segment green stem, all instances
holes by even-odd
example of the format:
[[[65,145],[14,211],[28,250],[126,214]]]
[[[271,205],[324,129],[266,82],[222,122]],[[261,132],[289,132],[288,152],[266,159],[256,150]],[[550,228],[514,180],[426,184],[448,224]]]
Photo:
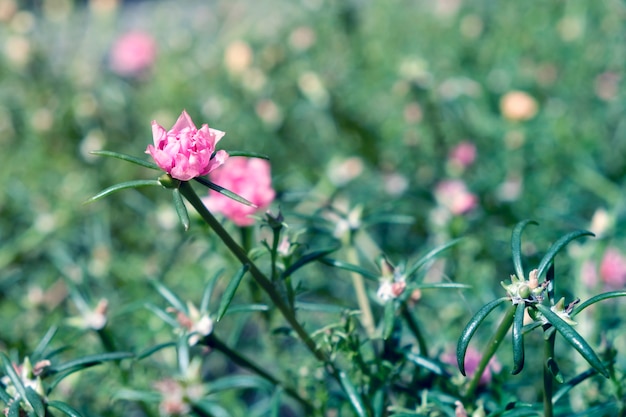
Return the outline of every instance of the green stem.
[[[363,277],[359,274],[352,272],[351,274],[353,285],[357,298],[358,305],[361,312],[361,322],[367,334],[371,338],[373,338],[375,334],[375,322],[367,294]],[[350,245],[347,249],[347,258],[349,263],[358,264],[358,258],[356,248],[355,249],[353,239],[351,239]]]
[[[325,354],[318,348],[313,340],[297,320],[294,312],[288,306],[275,288],[270,280],[261,272],[253,261],[249,259],[246,252],[241,248],[213,215],[208,210],[188,182],[181,182],[180,187],[181,194],[186,198],[213,230],[233,254],[242,264],[249,265],[249,272],[253,278],[268,295],[276,307],[281,313],[306,346],[317,359],[328,365],[329,360]]]
[[[203,340],[207,345],[223,353],[231,359],[235,363],[254,372],[263,378],[275,385],[283,388],[285,392],[299,402],[305,409],[307,415],[311,415],[315,408],[312,404],[300,396],[294,388],[287,386],[281,382],[275,377],[245,357],[229,347],[212,333]]]
[[[554,377],[548,366],[549,359],[554,358],[554,352],[556,333],[553,329],[544,343],[544,354],[543,375],[544,393],[543,397],[544,411],[544,417],[553,417],[553,406],[552,402],[553,392],[553,385]],[[548,330],[551,326],[547,326]],[[545,327],[544,332],[547,330]]]
[[[425,357],[428,357],[428,350],[426,340],[417,321],[408,308],[406,302],[401,302],[401,313],[407,324],[409,328],[416,338],[417,340],[420,354]]]
[[[494,355],[503,339],[504,339],[513,322],[516,309],[516,305],[511,305],[505,314],[501,322],[486,347],[482,357],[474,373],[464,396],[466,398],[473,398],[475,392],[479,384],[481,377],[489,362]]]

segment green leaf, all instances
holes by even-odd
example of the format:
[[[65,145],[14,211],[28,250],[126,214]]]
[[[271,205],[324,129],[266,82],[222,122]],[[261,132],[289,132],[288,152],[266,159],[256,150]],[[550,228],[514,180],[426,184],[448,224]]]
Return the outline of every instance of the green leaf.
[[[20,401],[15,401],[10,404],[10,405],[8,409],[7,417],[20,417]]]
[[[45,417],[46,413],[44,405],[42,400],[40,396],[34,389],[30,387],[26,387],[26,397],[28,401],[31,405],[36,416],[39,417]]]
[[[148,281],[159,293],[159,294],[169,302],[171,306],[175,308],[176,310],[186,314],[189,314],[186,304],[175,294],[171,291],[167,287],[157,280],[152,279]]]
[[[540,262],[538,268],[538,272],[537,277],[541,277],[543,273],[552,262],[557,253],[565,246],[573,240],[585,236],[595,236],[594,234],[588,231],[582,230],[578,230],[570,233],[562,237],[553,244],[548,250]]]
[[[129,155],[111,151],[101,150],[97,150],[95,151],[91,151],[90,154],[102,156],[111,157],[133,163],[140,166],[147,168],[157,170],[161,170],[155,163],[142,159]]]
[[[230,306],[225,314],[225,316],[227,315],[239,313],[261,312],[265,312],[270,310],[269,306],[264,304],[247,304],[243,305],[234,305]]]
[[[213,393],[235,389],[247,389],[251,388],[269,391],[272,389],[273,385],[264,378],[254,375],[237,375],[233,376],[226,376],[210,382],[205,385],[209,393]]]
[[[359,417],[367,417],[367,414],[361,398],[354,386],[349,379],[345,372],[339,370],[338,375],[339,381],[344,391],[348,397],[353,408]]]
[[[443,367],[439,363],[428,358],[414,353],[409,351],[404,354],[406,359],[412,362],[416,365],[422,368],[426,369],[435,374],[441,376],[446,376],[447,374]]]
[[[200,313],[203,314],[207,313],[209,311],[210,301],[216,283],[221,274],[223,273],[224,269],[222,268],[217,271],[212,277],[207,284],[204,289],[202,299],[200,305]]]
[[[136,188],[146,186],[162,186],[158,180],[134,180],[117,184],[107,188],[94,196],[87,200],[84,204],[90,203],[105,197],[115,192],[131,188]]]
[[[48,401],[48,406],[56,409],[71,417],[82,417],[82,415],[76,410],[65,403],[58,401]]]
[[[113,352],[109,353],[104,353],[84,356],[84,357],[67,362],[50,368],[50,372],[58,373],[75,368],[79,370],[112,361],[118,361],[124,359],[134,358],[134,354],[130,352]]]
[[[238,195],[233,192],[222,187],[210,181],[203,177],[197,177],[193,179],[211,189],[218,192],[223,195],[245,205],[257,208],[257,206],[243,197]]]
[[[524,311],[526,307],[524,301],[517,304],[513,323],[512,332],[513,359],[514,365],[512,372],[513,376],[517,374],[523,369],[524,363],[524,345],[522,327],[523,329]]]
[[[244,275],[249,270],[249,264],[244,264],[230,281],[221,298],[220,306],[219,307],[216,318],[216,321],[219,322],[226,312]]]
[[[245,151],[228,151],[229,156],[232,157],[242,156],[243,157],[258,158],[268,160],[270,160],[269,156],[260,153]]]
[[[2,366],[5,374],[9,379],[15,388],[20,398],[24,400],[28,405],[32,406],[29,401],[26,391],[26,387],[25,387],[21,378],[16,372],[10,359],[4,352],[0,352],[0,358],[2,362]]]
[[[0,386],[0,401],[5,402],[3,403],[8,404],[11,400],[11,396],[5,391],[5,387],[1,385]]]
[[[295,305],[296,310],[305,311],[310,311],[328,313],[341,313],[346,311],[346,307],[340,306],[341,305],[330,304],[310,303],[298,301]]]
[[[588,363],[601,374],[607,378],[609,378],[609,372],[594,351],[584,339],[575,330],[548,307],[541,304],[537,304],[536,307],[544,316],[557,330],[571,346],[575,348]]]
[[[281,274],[281,279],[285,279],[285,278],[290,276],[296,271],[305,265],[319,259],[324,257],[329,254],[339,249],[340,245],[332,245],[334,246],[322,249],[307,253],[298,259],[288,268]]]
[[[194,412],[192,415],[197,416],[224,417],[232,417],[232,415],[228,412],[221,406],[215,402],[202,399],[203,400],[193,401],[191,405]]]
[[[166,348],[175,347],[177,343],[173,342],[164,342],[148,348],[142,351],[136,355],[136,360],[140,360],[148,357],[157,352]]]
[[[432,250],[425,255],[414,263],[411,267],[407,268],[407,269],[404,275],[408,277],[415,273],[418,269],[430,261],[442,252],[455,245],[460,242],[463,238],[459,238],[451,241],[443,245]]]
[[[188,212],[182,197],[178,188],[173,188],[173,199],[176,212],[182,224],[185,231],[189,229],[190,224],[190,220]]]
[[[520,222],[516,225],[512,233],[511,241],[511,245],[512,257],[514,265],[515,273],[519,279],[525,279],[522,263],[521,256],[521,236],[523,231],[528,224],[539,225],[536,221],[528,219]]]
[[[467,284],[455,283],[421,283],[416,285],[412,286],[412,288],[425,289],[468,289],[473,287]]]
[[[186,375],[189,366],[190,360],[190,355],[188,339],[188,335],[185,334],[178,338],[176,352],[177,354],[178,368],[181,375]]]
[[[458,341],[456,353],[458,366],[460,371],[464,376],[466,375],[464,363],[465,355],[471,339],[479,326],[484,320],[496,307],[504,302],[509,301],[508,297],[504,297],[492,301],[482,307],[470,320],[463,331]]]
[[[591,368],[578,375],[564,383],[558,391],[553,395],[552,399],[552,403],[554,404],[567,393],[573,388],[587,379],[597,374],[597,370]]]
[[[177,328],[180,326],[179,322],[162,309],[150,303],[145,303],[145,307],[152,312],[158,317],[173,328]]]
[[[613,291],[600,294],[593,297],[580,304],[574,308],[570,316],[573,317],[579,313],[584,309],[597,302],[612,298],[626,296],[626,290],[620,290],[618,291]]]
[[[380,275],[355,265],[350,264],[345,262],[329,258],[321,258],[320,262],[330,266],[356,273],[368,279],[376,281],[380,278]]]
[[[393,300],[388,300],[384,306],[383,327],[383,339],[386,340],[391,336],[394,327],[395,315],[395,304]]]
[[[41,359],[45,350],[56,333],[59,327],[56,326],[51,326],[43,337],[33,351],[31,355],[31,359],[36,362]]]

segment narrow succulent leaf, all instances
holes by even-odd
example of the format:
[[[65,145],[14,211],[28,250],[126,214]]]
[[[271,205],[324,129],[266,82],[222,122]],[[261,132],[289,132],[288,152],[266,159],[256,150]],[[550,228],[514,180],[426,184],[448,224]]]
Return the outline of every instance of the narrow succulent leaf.
[[[187,370],[189,366],[190,360],[190,352],[188,340],[188,336],[189,335],[185,334],[178,338],[176,349],[178,366],[179,371],[181,375],[187,375]]]
[[[270,310],[269,306],[264,304],[246,304],[244,305],[231,305],[225,314],[225,316],[228,315],[240,313],[265,312]]]
[[[446,376],[447,374],[443,367],[439,363],[432,360],[426,357],[407,351],[405,354],[405,358],[413,363],[419,367],[426,369],[435,374],[441,376]]]
[[[133,180],[113,185],[100,192],[94,196],[88,199],[85,203],[86,204],[90,203],[105,197],[115,192],[131,188],[135,188],[147,186],[162,186],[158,180]]]
[[[482,307],[470,320],[464,329],[458,341],[456,351],[457,361],[460,371],[464,376],[466,375],[464,361],[466,352],[472,337],[480,325],[491,312],[499,305],[509,300],[508,297],[503,297],[492,301]]]
[[[522,233],[526,226],[530,224],[535,225],[539,225],[536,221],[528,219],[517,223],[512,233],[511,242],[511,249],[514,268],[516,274],[519,279],[524,279],[525,277],[523,268],[522,263],[521,237]]]
[[[298,301],[295,304],[296,310],[306,311],[310,311],[328,313],[341,313],[346,311],[346,307],[340,306],[340,305],[317,303],[310,303]]]
[[[130,352],[113,352],[109,353],[104,353],[85,356],[50,368],[50,372],[57,373],[76,368],[75,370],[79,370],[101,364],[106,362],[115,361],[126,359],[134,358],[134,354]]]
[[[537,304],[536,307],[544,316],[557,330],[571,346],[575,348],[588,363],[601,374],[607,378],[609,378],[609,372],[595,352],[583,338],[575,330],[548,307],[541,304]]]
[[[168,303],[178,311],[183,313],[188,314],[187,305],[175,294],[171,291],[163,284],[156,280],[152,279],[148,281],[151,282],[150,283]]]
[[[349,379],[345,372],[339,371],[338,373],[339,381],[351,404],[358,417],[367,417],[367,414],[361,398],[356,389],[352,383]]]
[[[161,350],[172,347],[173,347],[177,346],[175,342],[164,342],[148,348],[142,351],[136,355],[135,359],[137,360],[141,360],[146,358]]]
[[[573,240],[585,236],[595,236],[594,234],[588,231],[584,230],[578,230],[570,233],[562,237],[555,242],[548,250],[540,262],[538,268],[538,277],[541,277],[548,267],[552,262],[557,253],[564,247]]]
[[[214,402],[203,399],[198,401],[193,401],[191,404],[192,411],[194,411],[193,415],[201,416],[222,417],[232,417],[232,415],[228,412],[221,406]]]
[[[244,275],[250,269],[248,264],[242,266],[232,279],[230,281],[221,298],[220,306],[219,306],[216,318],[215,320],[219,322],[226,312]]]
[[[413,224],[415,221],[415,217],[413,216],[394,214],[381,213],[370,216],[363,220],[363,225],[367,226],[372,225],[384,223],[387,224]]]
[[[7,416],[8,417],[20,417],[20,406],[21,402],[19,401],[15,401],[10,404],[10,405],[8,409]]]
[[[28,401],[31,405],[33,409],[34,414],[38,417],[45,417],[46,413],[44,405],[42,399],[38,393],[34,391],[34,389],[30,387],[26,387],[26,397]]]
[[[524,334],[526,334],[536,329],[537,328],[542,326],[542,325],[541,321],[535,321],[531,323],[524,326],[523,325],[522,332]]]
[[[180,192],[179,188],[173,188],[173,200],[175,209],[178,216],[185,231],[189,229],[190,224],[190,220],[188,212]]]
[[[43,358],[43,353],[47,348],[50,342],[55,335],[58,329],[58,326],[51,326],[35,348],[30,356],[33,361],[37,361]]]
[[[512,333],[513,359],[514,365],[512,372],[513,376],[517,374],[523,369],[525,356],[524,353],[523,325],[525,305],[523,301],[517,304],[513,322]]]
[[[549,267],[546,274],[546,282],[547,284],[546,291],[551,305],[554,305],[555,301],[555,264],[556,263],[552,262]]]
[[[395,313],[395,307],[394,309],[395,304],[393,300],[388,300],[384,306],[383,325],[383,339],[386,340],[391,336],[393,329],[394,325]]]
[[[425,289],[469,289],[473,287],[470,285],[458,283],[422,283],[414,286],[414,288]]]
[[[580,304],[573,309],[571,316],[573,317],[579,313],[584,309],[597,302],[612,298],[626,296],[626,290],[621,290],[617,291],[613,291],[600,294],[593,297]]]
[[[11,397],[5,390],[5,386],[4,388],[1,384],[0,386],[0,401],[4,402],[6,404],[10,403]]]
[[[329,258],[323,258],[319,260],[325,264],[331,266],[341,269],[356,273],[364,277],[364,278],[376,281],[380,278],[379,274],[370,271],[358,266],[341,261]]]
[[[217,281],[223,272],[225,270],[221,269],[214,274],[205,287],[201,301],[200,306],[200,313],[203,314],[208,313],[210,304],[210,300],[215,286]]]
[[[229,149],[228,154],[231,157],[236,157],[240,156],[243,157],[256,158],[268,160],[271,159],[267,155],[259,153],[247,151],[230,151]]]
[[[251,207],[257,208],[257,206],[251,202],[239,195],[216,184],[210,181],[203,177],[197,177],[193,179],[195,180],[208,188],[217,192],[221,194],[238,202]]]
[[[157,170],[161,170],[155,163],[142,159],[129,155],[111,151],[101,150],[97,150],[95,151],[91,151],[90,154],[95,155],[102,156],[111,157],[125,161],[147,168]]]
[[[558,383],[563,383],[564,379],[557,362],[556,361],[553,357],[549,357],[546,361],[546,366],[555,379]]]
[[[58,401],[53,401],[48,401],[48,406],[56,409],[62,412],[66,415],[72,417],[82,417],[82,415],[76,410],[70,406],[65,403]]]
[[[312,262],[325,257],[327,255],[339,249],[340,245],[333,245],[333,246],[326,248],[310,252],[304,255],[297,260],[288,268],[281,274],[281,279],[285,279],[285,278],[290,276],[296,271],[302,267]]]
[[[273,397],[272,395],[270,410],[269,415],[271,417],[280,417],[281,407],[282,394],[283,390],[280,387],[275,390]]]
[[[146,303],[145,308],[149,310],[162,320],[173,328],[177,328],[181,325],[175,319],[162,309],[150,303]]]
[[[582,373],[567,381],[559,389],[552,397],[552,403],[555,404],[566,394],[572,389],[589,378],[597,374],[597,370],[590,368]]]
[[[446,250],[459,243],[463,238],[459,238],[451,241],[430,251],[425,255],[415,262],[412,266],[407,268],[405,275],[408,277],[415,273],[417,270],[429,262],[442,252]]]
[[[30,405],[26,392],[26,387],[25,387],[21,378],[16,372],[10,359],[4,352],[0,352],[0,358],[2,362],[2,366],[4,373],[9,379],[15,388],[20,397],[21,398]]]

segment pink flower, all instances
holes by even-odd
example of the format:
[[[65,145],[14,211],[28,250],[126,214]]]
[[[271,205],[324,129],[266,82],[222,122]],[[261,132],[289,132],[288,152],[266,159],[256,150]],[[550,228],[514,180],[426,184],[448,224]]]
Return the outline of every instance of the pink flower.
[[[599,269],[600,276],[604,283],[609,287],[617,289],[618,288],[623,288],[626,284],[626,259],[617,248],[609,247],[606,251],[600,265],[600,271]]]
[[[460,180],[445,180],[438,183],[434,191],[435,197],[439,204],[447,208],[452,214],[457,215],[463,214],[471,210],[477,206],[478,200],[476,196],[470,192],[468,190],[464,182]]]
[[[209,197],[203,200],[209,210],[223,214],[239,226],[248,226],[254,224],[254,219],[249,216],[260,210],[265,210],[275,198],[275,192],[271,186],[271,178],[270,165],[268,161],[256,158],[232,157],[223,166],[211,173],[210,178],[212,182],[241,196],[257,206],[257,208],[243,204],[214,191],[210,191]]]
[[[465,365],[466,375],[471,378],[474,373],[475,373],[482,358],[481,353],[473,347],[469,347],[465,356]],[[488,384],[491,380],[492,376],[492,372],[495,373],[501,372],[502,366],[494,355],[489,362],[480,378],[479,383],[482,385]],[[442,362],[454,365],[457,364],[456,354],[449,352],[443,354],[441,357]]]
[[[467,168],[474,163],[476,156],[476,146],[472,143],[468,141],[463,141],[451,150],[449,157],[450,162],[463,168]]]
[[[150,154],[158,166],[173,177],[182,181],[187,181],[193,178],[207,174],[224,163],[229,155],[223,150],[217,151],[213,157],[216,143],[224,136],[225,132],[210,128],[205,123],[198,131],[189,115],[184,110],[172,128],[168,132],[153,120],[152,127],[154,146],[149,144],[145,152]]]
[[[113,44],[110,54],[110,68],[119,75],[124,76],[131,76],[136,75],[150,68],[154,63],[156,56],[156,43],[152,36],[146,33],[137,31],[133,31],[120,36]]]

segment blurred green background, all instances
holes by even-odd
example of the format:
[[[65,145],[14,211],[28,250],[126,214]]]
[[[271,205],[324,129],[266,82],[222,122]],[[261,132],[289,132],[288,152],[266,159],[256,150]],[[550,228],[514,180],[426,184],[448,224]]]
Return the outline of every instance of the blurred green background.
[[[498,283],[512,272],[508,242],[512,228],[519,219],[534,218],[542,227],[529,229],[524,249],[532,264],[558,236],[577,228],[593,229],[599,238],[575,244],[557,259],[557,272],[567,277],[560,289],[565,295],[585,298],[603,288],[602,281],[587,283],[581,267],[588,260],[596,273],[606,247],[624,248],[626,141],[624,70],[626,59],[626,6],[619,0],[526,1],[398,0],[144,1],[121,3],[115,0],[0,0],[0,311],[0,348],[27,355],[51,324],[64,324],[79,313],[67,293],[73,285],[94,307],[100,298],[109,299],[110,324],[125,336],[126,348],[143,348],[158,340],[163,325],[141,306],[146,299],[160,300],[145,280],[156,275],[189,299],[212,272],[231,261],[215,242],[206,242],[204,229],[197,223],[188,234],[181,231],[168,194],[156,189],[124,191],[88,206],[82,203],[102,189],[120,181],[155,178],[155,173],[123,162],[89,155],[89,151],[103,149],[142,156],[151,139],[152,119],[168,129],[185,108],[198,125],[205,123],[227,133],[219,148],[265,153],[271,158],[274,185],[279,194],[273,209],[282,208],[288,223],[304,224],[297,212],[301,201],[327,201],[332,195],[349,207],[363,206],[365,218],[393,214],[413,217],[411,225],[382,223],[369,229],[370,236],[395,263],[456,237],[465,236],[467,240],[446,254],[442,277],[475,286],[452,302],[425,297],[423,311],[442,313],[429,330],[445,327],[435,347],[443,351],[453,344],[469,312],[502,293]],[[114,46],[127,33],[141,33],[153,40],[144,67],[125,72],[115,68]],[[476,208],[460,214],[449,213],[433,191],[441,180],[462,180],[477,199]],[[310,269],[311,286],[354,308],[349,286],[324,281],[333,271]],[[594,342],[604,328],[622,349],[625,335],[617,336],[622,320],[597,313]],[[450,152],[464,141],[475,146],[477,159],[467,168],[451,162]],[[99,349],[83,330],[66,327],[59,337],[66,341],[78,340],[86,352]]]

